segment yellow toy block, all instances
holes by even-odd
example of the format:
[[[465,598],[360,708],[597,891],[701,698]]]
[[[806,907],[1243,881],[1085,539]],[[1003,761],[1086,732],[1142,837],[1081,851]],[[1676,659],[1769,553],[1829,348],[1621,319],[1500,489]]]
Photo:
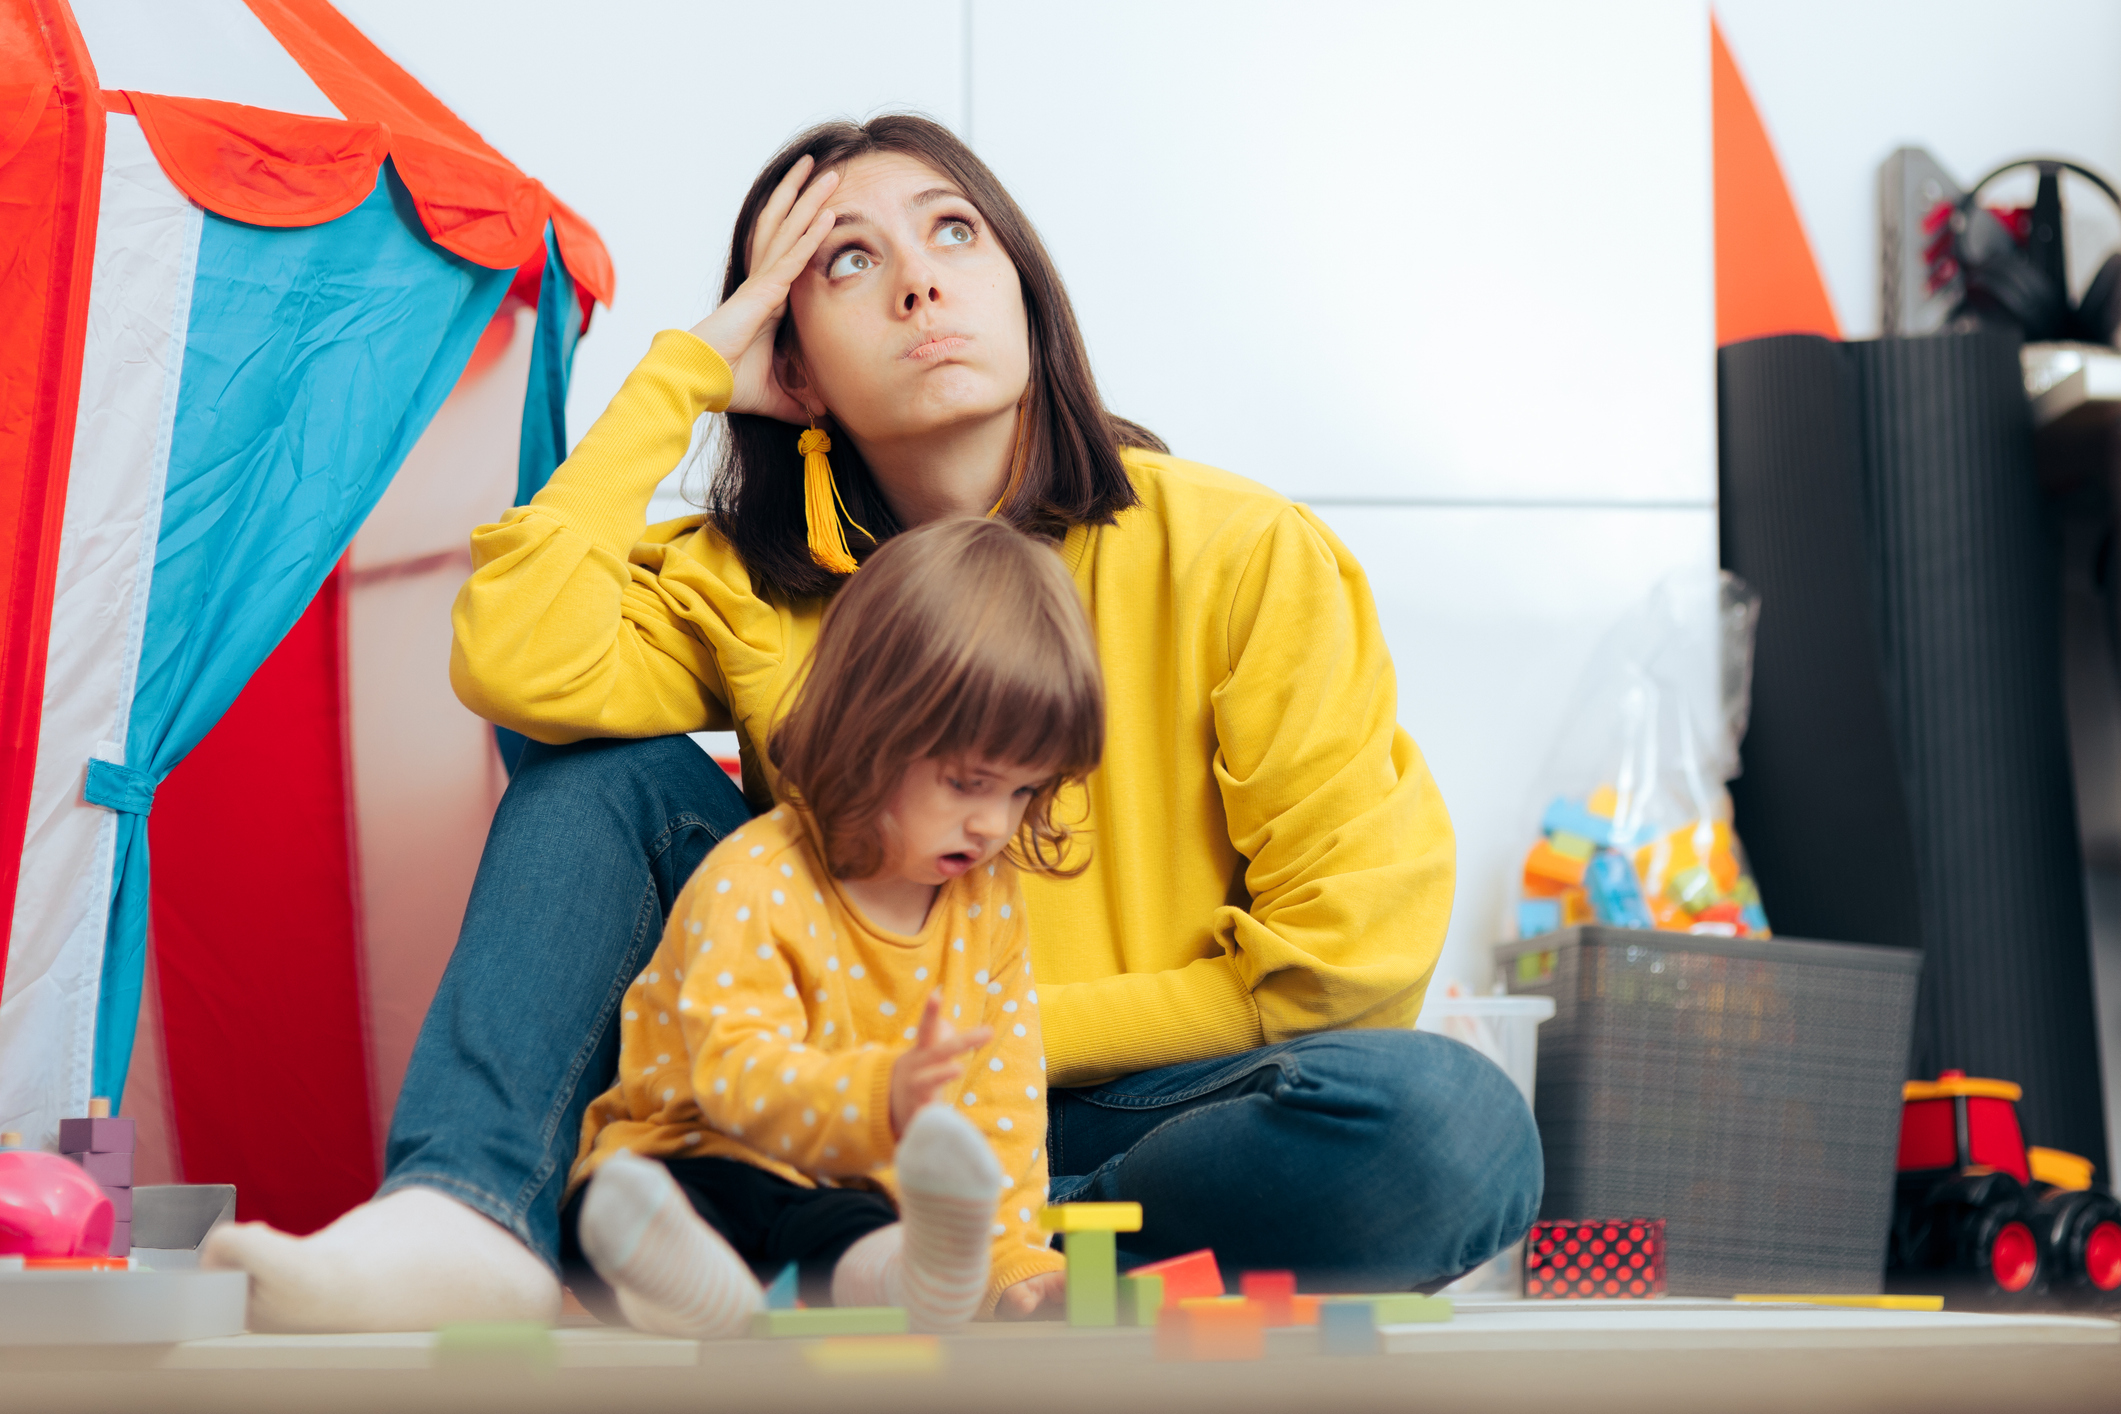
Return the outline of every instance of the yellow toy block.
[[[1107,1202],[1103,1203],[1075,1203],[1042,1207],[1039,1218],[1040,1226],[1045,1230],[1067,1233],[1082,1232],[1135,1232],[1141,1230],[1143,1223],[1142,1206],[1134,1202]]]
[[[1580,888],[1572,888],[1562,893],[1563,927],[1572,927],[1595,922],[1595,911],[1589,901],[1587,892]]]
[[[1590,814],[1609,819],[1615,816],[1617,809],[1617,792],[1614,786],[1609,784],[1600,786],[1591,792],[1586,802],[1586,808]]]
[[[1868,1309],[1911,1311],[1942,1311],[1944,1303],[1943,1296],[1913,1295],[1831,1295],[1809,1294],[1741,1294],[1733,1297],[1734,1302],[1760,1304],[1803,1304]]]
[[[936,1337],[928,1335],[845,1337],[821,1339],[803,1349],[805,1363],[812,1369],[828,1375],[859,1375],[925,1373],[940,1371],[944,1365],[944,1349]]]

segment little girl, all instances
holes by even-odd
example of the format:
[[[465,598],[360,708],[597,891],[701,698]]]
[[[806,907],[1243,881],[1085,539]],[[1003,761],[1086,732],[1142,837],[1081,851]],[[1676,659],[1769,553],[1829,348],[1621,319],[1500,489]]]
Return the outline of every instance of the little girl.
[[[567,1279],[584,1301],[652,1332],[702,1338],[740,1334],[763,1301],[759,1283],[794,1262],[809,1305],[903,1305],[917,1329],[946,1330],[989,1311],[1012,1285],[1011,1309],[1030,1310],[1057,1285],[1062,1262],[1035,1223],[1046,1189],[1044,1065],[1018,866],[1059,874],[1069,835],[1052,816],[1057,790],[1093,769],[1103,749],[1103,690],[1094,644],[1076,589],[1054,551],[998,521],[944,520],[892,538],[853,576],[824,617],[806,681],[770,744],[784,803],[730,835],[704,861],[675,902],[659,949],[624,998],[618,1083],[590,1107],[561,1222]]]

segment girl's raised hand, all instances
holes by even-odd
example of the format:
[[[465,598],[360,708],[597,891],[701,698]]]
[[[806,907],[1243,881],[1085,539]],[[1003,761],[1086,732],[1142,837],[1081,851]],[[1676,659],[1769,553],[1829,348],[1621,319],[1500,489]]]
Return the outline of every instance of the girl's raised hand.
[[[913,1046],[894,1062],[890,1087],[890,1121],[894,1137],[902,1134],[906,1124],[918,1109],[937,1100],[964,1072],[958,1059],[991,1041],[993,1033],[988,1025],[958,1033],[940,1014],[940,995],[931,994],[924,1005]]]
[[[735,376],[728,412],[760,414],[797,425],[808,421],[808,412],[778,383],[773,366],[774,336],[787,304],[789,289],[835,224],[835,212],[823,205],[840,180],[838,172],[827,172],[804,188],[815,164],[808,155],[796,161],[761,210],[752,232],[745,280],[729,298],[690,331],[721,354]]]

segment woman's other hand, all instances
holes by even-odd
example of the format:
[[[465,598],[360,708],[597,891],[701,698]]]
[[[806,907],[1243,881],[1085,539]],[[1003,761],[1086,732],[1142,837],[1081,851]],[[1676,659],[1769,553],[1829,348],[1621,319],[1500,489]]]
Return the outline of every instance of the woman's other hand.
[[[748,277],[729,298],[690,331],[716,350],[733,371],[733,389],[727,412],[756,414],[795,424],[807,423],[810,414],[779,384],[773,369],[774,336],[785,309],[790,289],[835,223],[835,212],[823,205],[840,180],[837,171],[825,173],[804,189],[814,161],[807,155],[797,161],[774,191],[755,223],[747,263]]]
[[[1024,1279],[1004,1289],[998,1299],[995,1315],[998,1320],[1022,1320],[1043,1317],[1058,1319],[1061,1313],[1058,1309],[1065,1301],[1065,1271],[1049,1271]]]
[[[984,1025],[960,1033],[940,1016],[940,996],[932,993],[925,1003],[912,1047],[894,1062],[890,1085],[890,1121],[894,1137],[901,1135],[916,1110],[935,1101],[964,1073],[959,1058],[990,1042],[993,1028]]]

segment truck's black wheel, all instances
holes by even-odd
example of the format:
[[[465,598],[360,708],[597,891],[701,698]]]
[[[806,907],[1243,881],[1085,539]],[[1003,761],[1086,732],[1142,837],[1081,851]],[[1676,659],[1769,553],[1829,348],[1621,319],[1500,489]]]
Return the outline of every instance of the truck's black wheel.
[[[2121,1304],[2121,1205],[2110,1195],[2097,1191],[2048,1190],[2037,1206],[2053,1258],[2052,1288],[2058,1295],[2075,1302],[2104,1305]]]

